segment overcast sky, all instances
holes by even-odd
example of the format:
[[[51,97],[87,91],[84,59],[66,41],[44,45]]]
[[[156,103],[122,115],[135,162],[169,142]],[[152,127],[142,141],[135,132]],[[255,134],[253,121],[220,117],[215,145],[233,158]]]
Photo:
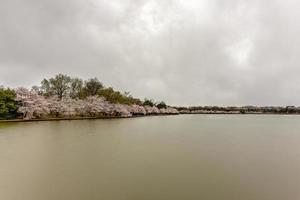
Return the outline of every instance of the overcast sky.
[[[22,86],[30,87],[39,83],[42,78],[52,76],[58,73],[63,73],[84,78],[97,77],[106,85],[125,91],[129,91],[135,96],[142,98],[147,97],[165,101],[170,104],[187,105],[300,105],[300,2],[295,0],[168,0],[0,0],[0,85],[13,87]]]

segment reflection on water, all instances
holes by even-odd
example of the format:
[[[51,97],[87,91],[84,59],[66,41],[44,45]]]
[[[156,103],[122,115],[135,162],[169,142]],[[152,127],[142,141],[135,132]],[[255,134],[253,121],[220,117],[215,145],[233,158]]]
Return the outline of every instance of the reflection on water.
[[[129,119],[64,121],[0,124],[0,200],[62,200],[66,199],[79,200],[180,200],[186,199],[193,200],[205,199],[210,200],[296,200],[300,198],[300,116],[214,115],[182,115],[178,116],[149,117]]]

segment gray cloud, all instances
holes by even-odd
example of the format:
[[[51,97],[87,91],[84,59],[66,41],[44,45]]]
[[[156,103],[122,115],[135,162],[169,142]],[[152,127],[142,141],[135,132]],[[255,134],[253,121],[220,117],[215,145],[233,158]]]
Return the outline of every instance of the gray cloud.
[[[110,1],[98,0],[0,0],[0,84],[14,87],[22,85],[29,86],[36,84],[44,77],[48,77],[58,73],[64,73],[85,78],[97,76],[107,85],[126,91],[130,91],[137,97],[152,97],[158,100],[164,100],[171,104],[188,105],[216,104],[221,105],[241,105],[245,104],[266,105],[300,105],[300,85],[298,60],[300,49],[299,2],[291,0],[254,1],[238,0],[221,1],[217,0],[139,0],[114,0]]]

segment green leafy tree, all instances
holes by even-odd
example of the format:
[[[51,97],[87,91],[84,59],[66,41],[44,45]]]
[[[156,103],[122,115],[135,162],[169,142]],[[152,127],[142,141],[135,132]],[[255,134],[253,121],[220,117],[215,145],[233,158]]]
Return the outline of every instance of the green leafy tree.
[[[69,76],[61,74],[59,74],[54,77],[55,78],[50,78],[49,83],[50,81],[51,90],[61,99],[67,92],[70,87],[71,79]]]
[[[135,98],[132,97],[129,92],[125,92],[123,95],[121,92],[117,91],[110,87],[106,88],[102,88],[99,94],[101,96],[102,96],[108,101],[112,103],[116,103],[123,104],[131,105],[134,104],[141,105],[142,103],[139,99]]]
[[[77,78],[73,78],[71,81],[70,88],[70,97],[75,99],[76,98],[82,98],[83,96],[83,83],[82,79]]]
[[[102,83],[96,78],[91,78],[93,79],[90,79],[86,81],[85,81],[83,90],[84,94],[85,97],[90,96],[92,96],[99,95],[100,91],[104,88]]]
[[[90,96],[103,96],[108,101],[112,103],[132,105],[132,104],[141,105],[155,106],[154,100],[145,100],[144,102],[137,98],[135,98],[128,92],[124,92],[116,91],[111,87],[104,87],[102,83],[96,78],[92,78],[85,81],[79,78],[72,78],[69,76],[61,74],[57,74],[54,78],[46,79],[41,80],[41,86],[35,86],[31,89],[39,94],[49,97],[55,95],[57,95],[61,100],[63,96],[69,95],[73,99],[79,98],[80,99],[84,99]]]
[[[41,82],[41,90],[45,96],[57,95],[61,100],[63,96],[66,95],[70,88],[71,83],[71,79],[69,76],[61,74],[59,74],[54,77],[55,78],[50,78],[49,80],[45,79]]]
[[[32,86],[32,89],[31,90],[37,93],[37,94],[42,95],[43,93],[41,89],[41,87],[37,86]]]
[[[157,108],[162,109],[163,108],[167,108],[167,106],[165,102],[163,101],[161,101],[161,102],[157,104]]]
[[[117,103],[117,94],[112,87],[107,87],[109,88],[104,88],[100,90],[99,95],[102,96],[108,101],[112,103]]]
[[[45,79],[44,78],[41,82],[41,85],[40,89],[39,89],[44,96],[50,96],[54,94],[52,93],[49,80]]]
[[[151,107],[155,106],[154,100],[150,99],[148,99],[146,98],[143,103],[144,106],[149,106]]]
[[[12,115],[16,113],[17,107],[17,102],[15,101],[16,95],[14,91],[15,90],[8,89],[10,88],[4,89],[6,88],[0,88],[0,117],[3,118],[9,117],[9,115]]]

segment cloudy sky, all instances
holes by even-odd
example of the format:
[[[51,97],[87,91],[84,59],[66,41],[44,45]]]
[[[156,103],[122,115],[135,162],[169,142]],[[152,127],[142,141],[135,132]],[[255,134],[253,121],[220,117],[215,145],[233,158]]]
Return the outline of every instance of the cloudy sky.
[[[106,85],[125,91],[130,91],[135,97],[149,97],[159,100],[165,100],[168,104],[190,105],[300,105],[300,2],[295,0],[137,0],[0,0],[0,85],[13,87],[22,86],[30,87],[39,83],[41,79],[59,73],[64,73],[84,78],[97,77]]]

